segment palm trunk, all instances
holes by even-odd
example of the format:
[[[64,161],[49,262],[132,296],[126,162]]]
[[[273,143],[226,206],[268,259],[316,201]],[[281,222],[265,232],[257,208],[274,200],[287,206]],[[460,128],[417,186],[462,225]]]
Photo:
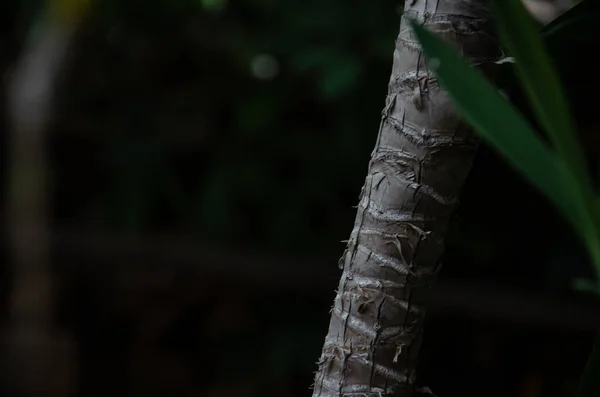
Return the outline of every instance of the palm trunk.
[[[342,260],[343,270],[315,380],[313,397],[340,396],[378,397],[385,396],[412,396],[414,391],[415,367],[421,341],[426,299],[437,275],[450,216],[457,205],[460,190],[468,174],[478,142],[468,126],[462,121],[428,69],[419,46],[408,27],[407,19],[416,19],[457,47],[474,64],[486,67],[488,74],[500,54],[490,15],[484,5],[485,0],[406,0],[399,36],[396,42],[392,73],[378,137],[360,199],[355,224]]]

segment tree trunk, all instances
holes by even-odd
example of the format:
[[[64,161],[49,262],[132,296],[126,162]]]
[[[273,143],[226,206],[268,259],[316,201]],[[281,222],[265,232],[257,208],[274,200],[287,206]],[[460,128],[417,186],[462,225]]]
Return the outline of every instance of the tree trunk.
[[[414,391],[416,361],[421,341],[426,299],[437,275],[450,216],[457,205],[460,190],[468,174],[478,141],[467,124],[460,119],[456,111],[429,71],[419,46],[408,27],[407,19],[416,19],[459,49],[467,59],[485,69],[488,75],[494,70],[494,61],[501,57],[491,18],[483,0],[406,0],[404,11],[394,54],[393,68],[378,137],[360,199],[355,224],[342,260],[343,270],[315,380],[313,397],[342,396],[376,397],[387,396],[412,396]]]

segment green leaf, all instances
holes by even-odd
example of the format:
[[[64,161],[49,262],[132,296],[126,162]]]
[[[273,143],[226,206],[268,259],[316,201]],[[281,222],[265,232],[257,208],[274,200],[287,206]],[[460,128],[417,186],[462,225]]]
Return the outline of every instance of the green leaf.
[[[426,29],[413,22],[412,27],[430,64],[435,66],[433,71],[442,87],[466,120],[472,124],[486,142],[491,144],[554,203],[573,225],[579,224],[580,214],[576,207],[569,187],[576,183],[564,164],[535,134],[529,123],[498,92],[493,85],[477,71],[468,65],[454,49]]]
[[[583,153],[576,138],[575,129],[569,110],[569,105],[565,99],[562,87],[552,61],[545,49],[542,39],[535,26],[529,13],[525,8],[520,0],[492,0],[490,4],[493,12],[497,19],[497,25],[503,43],[507,48],[510,56],[516,58],[516,71],[534,112],[540,124],[548,135],[558,154],[564,161],[574,175],[579,185],[580,194],[588,194],[591,185],[585,164]]]
[[[592,258],[598,278],[600,278],[600,219],[592,184],[587,169],[584,153],[580,147],[566,97],[552,61],[547,52],[541,36],[536,30],[529,14],[520,0],[491,0],[491,8],[496,17],[500,36],[510,55],[516,59],[516,71],[536,117],[552,142],[558,155],[576,181],[565,187],[571,190],[571,197],[575,201],[580,221],[574,225],[586,244]]]
[[[595,101],[589,101],[600,89],[600,79],[594,77],[597,73],[597,44],[600,39],[600,29],[598,29],[598,21],[600,21],[600,0],[587,0],[580,3],[547,25],[542,31],[548,51],[552,57],[566,91],[573,115],[580,125],[588,123],[595,119],[596,109]]]
[[[553,60],[559,75],[565,87],[575,91],[570,95],[569,100],[573,111],[585,111],[580,105],[578,109],[574,108],[586,100],[577,87],[581,85],[580,81],[582,75],[590,75],[595,73],[596,55],[595,44],[600,38],[600,31],[597,27],[600,16],[600,0],[584,0],[539,29],[539,24],[535,25],[536,30],[540,30],[549,55]],[[511,97],[521,95],[521,91],[515,85],[516,80],[514,64],[503,64],[496,79],[496,85],[511,92]],[[597,91],[593,86],[589,78],[585,83],[591,93]],[[577,62],[572,61],[577,58]]]

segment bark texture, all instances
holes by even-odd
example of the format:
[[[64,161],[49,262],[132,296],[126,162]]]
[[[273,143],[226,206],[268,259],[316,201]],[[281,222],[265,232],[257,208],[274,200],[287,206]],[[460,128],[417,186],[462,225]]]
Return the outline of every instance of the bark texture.
[[[428,69],[418,43],[409,28],[407,19],[417,20],[458,48],[467,59],[492,73],[494,63],[501,55],[494,32],[492,20],[483,0],[407,0],[395,49],[392,73],[378,137],[360,199],[355,224],[340,264],[343,270],[315,380],[313,397],[352,396],[370,397],[393,396],[410,396],[414,394],[415,366],[421,342],[426,300],[439,270],[449,218],[457,205],[460,190],[468,174],[478,141],[466,123],[462,121]]]

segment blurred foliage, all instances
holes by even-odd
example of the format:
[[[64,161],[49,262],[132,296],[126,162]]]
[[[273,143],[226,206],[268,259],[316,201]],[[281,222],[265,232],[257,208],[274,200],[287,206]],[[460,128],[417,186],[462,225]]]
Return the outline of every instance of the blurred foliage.
[[[168,228],[195,232],[214,241],[267,241],[272,248],[288,250],[302,241],[315,246],[333,231],[339,241],[346,235],[378,125],[380,108],[384,98],[398,19],[393,2],[378,3],[358,2],[352,7],[341,1],[278,2],[258,1],[232,4],[223,2],[154,2],[154,6],[140,9],[135,1],[101,2],[82,33],[66,78],[57,131],[65,128],[73,117],[93,127],[102,142],[100,176],[92,182],[104,181],[104,198],[94,203],[92,209],[105,226],[115,231],[141,232]],[[253,61],[266,54],[275,64],[277,74],[266,80],[253,75]],[[76,208],[67,208],[63,217],[77,217]]]
[[[290,0],[283,2],[269,1],[133,0],[93,1],[64,72],[51,139],[54,169],[54,223],[60,226],[134,234],[192,234],[195,238],[225,246],[260,245],[263,250],[338,255],[350,229],[371,150],[374,144],[390,72],[395,37],[398,32],[400,10],[397,2]],[[446,261],[451,263],[445,274],[476,277],[482,275],[529,286],[540,284],[539,275],[551,261],[569,264],[569,276],[587,276],[577,243],[564,243],[564,224],[529,186],[486,147],[482,147],[464,192],[461,207],[450,230]],[[3,37],[5,59],[17,57],[19,44],[39,0],[4,2],[7,29]],[[585,97],[585,87],[573,79],[569,96]],[[562,274],[550,284],[561,285],[563,273],[553,269],[552,274]],[[594,112],[575,113],[579,122]]]

